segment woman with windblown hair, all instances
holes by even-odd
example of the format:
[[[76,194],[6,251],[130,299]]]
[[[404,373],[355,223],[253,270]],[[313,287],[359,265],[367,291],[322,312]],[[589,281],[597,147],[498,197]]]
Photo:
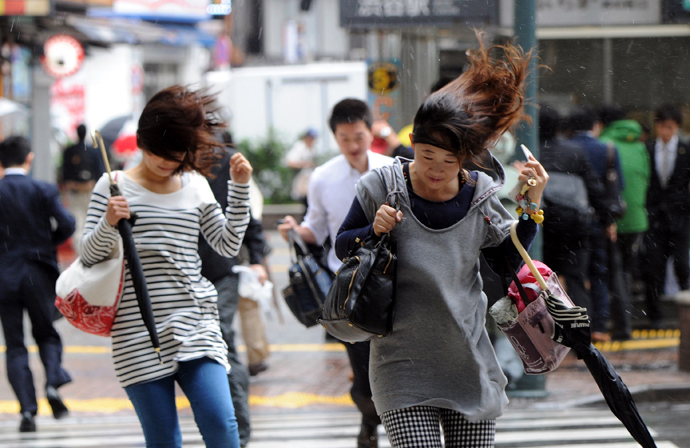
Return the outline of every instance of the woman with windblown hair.
[[[415,160],[397,158],[392,168],[398,188],[399,212],[386,204],[387,191],[377,169],[364,176],[357,185],[357,195],[337,237],[336,250],[339,258],[345,258],[356,241],[389,233],[397,247],[396,315],[391,336],[371,340],[370,378],[374,401],[393,448],[441,447],[441,427],[446,447],[494,447],[495,421],[508,401],[504,391],[506,382],[484,327],[487,302],[479,272],[479,258],[482,253],[497,272],[506,258],[516,270],[522,261],[509,236],[509,226],[514,221],[495,195],[504,183],[503,169],[487,150],[506,131],[525,117],[523,87],[530,56],[511,44],[486,49],[478,32],[479,50],[470,54],[471,67],[462,75],[442,89],[427,97],[416,113],[411,137]],[[535,221],[548,175],[536,159],[530,157],[518,177],[532,186],[528,192],[531,205],[518,222],[518,237],[527,247],[538,231]],[[491,51],[502,52],[501,59],[491,57]]]
[[[183,443],[176,407],[175,387],[177,383],[188,399],[205,445],[209,448],[240,448],[238,429],[228,382],[228,349],[220,329],[216,290],[211,282],[202,276],[198,247],[199,238],[203,237],[214,250],[224,257],[237,257],[249,220],[249,183],[253,168],[240,152],[231,156],[227,203],[225,210],[217,202],[206,178],[220,156],[216,134],[224,125],[219,116],[216,98],[203,90],[196,91],[182,86],[172,86],[155,94],[146,105],[139,119],[137,133],[137,146],[142,152],[142,161],[132,169],[114,172],[123,196],[110,196],[108,175],[104,175],[96,184],[90,203],[82,244],[84,264],[92,265],[106,259],[116,246],[118,236],[117,223],[137,213],[136,222],[132,229],[147,284],[161,346],[161,362],[151,346],[148,333],[140,312],[130,273],[125,275],[122,298],[112,328],[112,356],[116,374],[139,418],[148,447],[181,448]]]

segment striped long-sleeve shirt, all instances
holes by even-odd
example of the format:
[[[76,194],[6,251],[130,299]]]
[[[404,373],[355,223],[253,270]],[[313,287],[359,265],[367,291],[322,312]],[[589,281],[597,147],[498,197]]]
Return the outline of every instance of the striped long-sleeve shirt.
[[[124,290],[112,331],[113,360],[117,377],[123,387],[172,375],[177,369],[177,363],[207,356],[217,361],[228,369],[227,348],[219,329],[216,290],[208,280],[201,276],[201,263],[197,251],[198,240],[201,234],[218,253],[228,257],[237,256],[249,219],[249,186],[228,181],[228,206],[224,214],[214,197],[206,179],[198,173],[183,173],[183,186],[179,191],[168,194],[153,193],[129,178],[121,170],[117,175],[120,188],[129,205],[131,211],[138,214],[133,234],[146,279],[160,341],[163,364],[159,363],[140,313],[129,270],[126,269]],[[89,207],[82,243],[82,260],[88,265],[104,260],[113,250],[119,237],[118,230],[107,223],[105,216],[109,194],[109,178],[105,175],[96,183]]]

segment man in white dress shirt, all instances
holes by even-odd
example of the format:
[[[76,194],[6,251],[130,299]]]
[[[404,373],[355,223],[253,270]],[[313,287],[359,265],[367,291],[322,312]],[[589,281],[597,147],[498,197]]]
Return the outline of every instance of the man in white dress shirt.
[[[309,183],[307,213],[299,226],[293,216],[286,216],[283,223],[277,227],[286,240],[288,230],[294,228],[306,243],[322,245],[330,238],[331,246],[328,255],[328,267],[333,272],[337,271],[341,264],[335,253],[334,249],[337,232],[345,218],[355,197],[355,184],[367,171],[392,163],[392,158],[370,151],[373,138],[371,130],[373,119],[367,104],[357,99],[344,99],[334,106],[329,122],[330,127],[333,132],[341,153],[314,170]],[[371,391],[368,378],[369,342],[351,344],[345,344],[353,371],[353,383],[350,395],[362,414],[362,423],[358,441],[358,448],[377,448],[377,427],[380,421],[371,398]]]

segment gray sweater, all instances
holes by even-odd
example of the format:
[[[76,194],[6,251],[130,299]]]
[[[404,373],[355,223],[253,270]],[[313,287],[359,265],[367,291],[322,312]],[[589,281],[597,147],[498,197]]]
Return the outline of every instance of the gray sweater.
[[[493,177],[483,172],[479,173],[474,197],[467,215],[458,222],[445,229],[433,230],[421,224],[412,213],[400,161],[396,159],[394,165],[375,170],[362,177],[357,186],[357,197],[368,218],[373,221],[376,211],[386,200],[386,189],[381,175],[396,176],[403,219],[392,232],[397,248],[398,263],[397,269],[396,311],[392,335],[371,340],[370,379],[374,402],[378,413],[413,406],[432,406],[460,411],[470,421],[494,419],[501,415],[508,400],[504,391],[507,381],[502,372],[485,328],[487,299],[482,290],[482,280],[479,274],[479,257],[481,248],[499,246],[509,235],[509,227],[513,219],[500,203],[496,195],[503,183],[503,170],[495,160]]]

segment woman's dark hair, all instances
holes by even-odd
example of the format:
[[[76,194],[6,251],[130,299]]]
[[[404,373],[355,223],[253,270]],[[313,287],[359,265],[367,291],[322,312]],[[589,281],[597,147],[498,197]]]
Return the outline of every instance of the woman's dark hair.
[[[209,94],[206,89],[194,91],[176,84],[158,92],[147,103],[139,119],[137,134],[137,144],[139,148],[166,159],[181,162],[178,172],[195,170],[205,175],[209,174],[212,167],[222,156],[219,150],[221,145],[216,137],[226,124],[220,118],[219,109],[214,96]]]
[[[663,121],[670,120],[674,121],[678,126],[682,126],[683,118],[681,111],[673,105],[665,104],[660,106],[655,113],[654,121],[659,122]]]
[[[524,98],[523,87],[527,74],[531,52],[526,54],[521,48],[511,44],[496,46],[487,49],[482,42],[483,34],[477,30],[476,35],[479,42],[479,51],[468,52],[470,67],[460,76],[436,92],[429,95],[418,109],[414,119],[413,132],[413,142],[429,144],[452,152],[463,162],[468,158],[480,164],[484,153],[491,143],[520,121],[529,118],[524,111]],[[500,51],[504,57],[495,59],[490,54],[493,50]]]
[[[30,143],[27,139],[21,136],[10,136],[0,143],[0,163],[5,168],[15,167],[23,165],[31,151]]]
[[[335,135],[337,124],[351,124],[359,121],[363,121],[368,129],[371,129],[373,121],[371,111],[366,103],[358,99],[349,98],[341,101],[334,106],[329,121],[329,126]]]

